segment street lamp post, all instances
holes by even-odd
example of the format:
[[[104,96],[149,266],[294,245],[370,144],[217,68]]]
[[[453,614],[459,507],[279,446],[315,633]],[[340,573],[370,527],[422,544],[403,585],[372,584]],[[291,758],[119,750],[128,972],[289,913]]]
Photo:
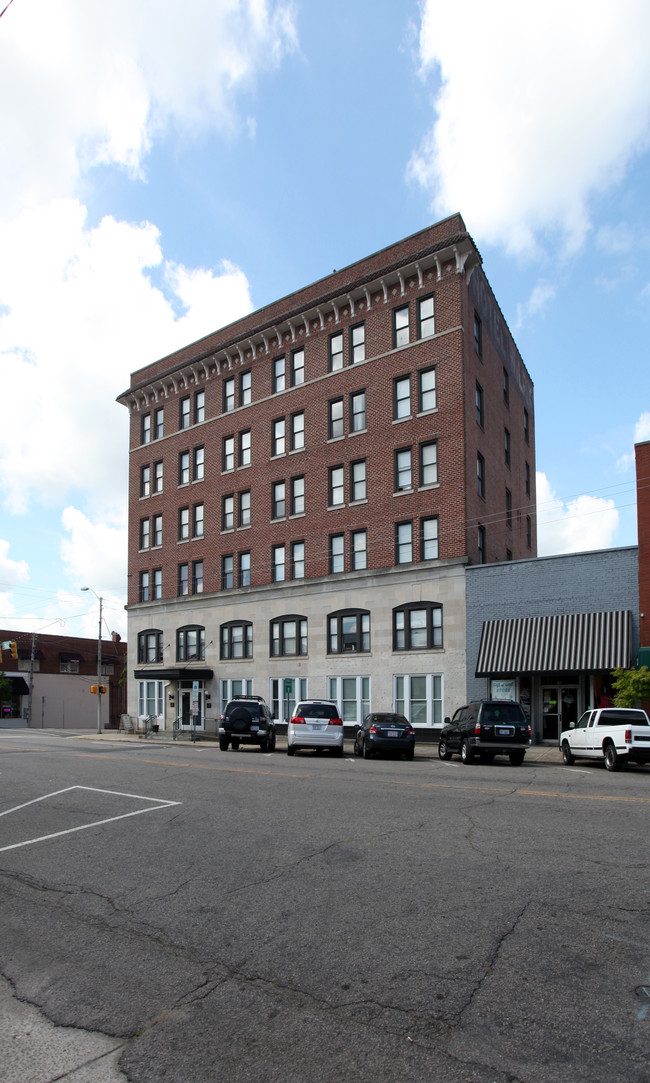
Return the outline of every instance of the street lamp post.
[[[97,676],[97,732],[102,733],[101,720],[101,694],[100,689],[102,682],[102,640],[101,636],[102,628],[102,611],[103,601],[102,597],[97,595],[95,591],[91,588],[86,586],[81,588],[82,591],[91,591],[99,601],[98,649]]]

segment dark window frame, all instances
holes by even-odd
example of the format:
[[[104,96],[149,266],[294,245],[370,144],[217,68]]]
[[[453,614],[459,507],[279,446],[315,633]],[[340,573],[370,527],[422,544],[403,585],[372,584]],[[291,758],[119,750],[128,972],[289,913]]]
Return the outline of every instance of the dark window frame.
[[[392,609],[393,618],[392,622],[393,634],[393,651],[401,653],[415,651],[436,651],[444,649],[444,639],[443,604],[435,602],[418,601],[397,606]],[[407,618],[411,613],[425,611],[426,616],[425,631],[426,644],[413,646],[414,629]],[[398,629],[398,614],[404,614],[404,629]],[[434,623],[433,614],[440,613],[440,624]],[[399,632],[403,632],[404,646],[399,646],[398,642],[401,637]]]

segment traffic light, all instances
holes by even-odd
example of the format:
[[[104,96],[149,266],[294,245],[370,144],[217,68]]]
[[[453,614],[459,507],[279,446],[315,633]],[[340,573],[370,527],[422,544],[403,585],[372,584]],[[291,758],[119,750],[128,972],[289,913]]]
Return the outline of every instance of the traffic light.
[[[106,694],[107,690],[107,686],[102,684],[100,684],[98,690],[99,690],[99,694]]]
[[[18,652],[17,645],[16,641],[11,641],[10,645],[11,655],[12,659],[18,659]]]
[[[108,691],[107,686],[102,684],[98,685],[90,685],[90,690],[92,694],[104,694]]]

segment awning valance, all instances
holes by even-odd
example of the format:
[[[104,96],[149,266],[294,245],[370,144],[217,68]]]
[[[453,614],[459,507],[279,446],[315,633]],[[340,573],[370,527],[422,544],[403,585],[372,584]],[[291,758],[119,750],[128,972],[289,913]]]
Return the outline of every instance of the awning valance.
[[[213,670],[209,668],[198,668],[194,669],[184,668],[167,668],[158,670],[152,669],[139,669],[134,671],[134,676],[136,679],[177,681],[182,680],[210,680],[213,676]]]
[[[630,642],[631,614],[627,611],[622,611],[505,619],[483,622],[475,676],[501,676],[527,673],[596,671],[609,670],[619,666],[626,668],[631,665]]]

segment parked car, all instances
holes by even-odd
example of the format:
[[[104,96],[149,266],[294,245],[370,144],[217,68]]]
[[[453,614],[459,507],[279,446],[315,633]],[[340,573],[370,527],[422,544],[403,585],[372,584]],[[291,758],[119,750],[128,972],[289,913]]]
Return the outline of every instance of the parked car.
[[[409,760],[414,759],[415,730],[404,716],[390,712],[382,712],[368,714],[355,734],[354,754],[368,758],[378,753],[403,754]]]
[[[645,711],[640,709],[610,707],[586,710],[575,725],[561,733],[560,744],[564,763],[571,766],[577,758],[590,758],[604,762],[607,770],[614,771],[630,762],[641,764],[650,763],[650,721]]]
[[[458,709],[451,719],[447,718],[440,734],[438,750],[440,759],[449,760],[454,752],[458,752],[463,763],[471,763],[478,754],[481,762],[491,762],[495,755],[508,755],[513,767],[523,764],[526,749],[531,745],[531,728],[521,704],[513,701],[482,700],[470,703]]]
[[[318,700],[300,701],[296,706],[288,723],[287,734],[287,752],[291,757],[299,749],[327,749],[339,756],[343,756],[344,728],[337,704],[332,701]]]
[[[219,734],[219,745],[221,750],[226,751],[231,744],[234,751],[242,744],[258,744],[262,752],[274,751],[276,742],[276,731],[270,708],[262,698],[257,696],[236,696],[229,701],[220,717]]]

